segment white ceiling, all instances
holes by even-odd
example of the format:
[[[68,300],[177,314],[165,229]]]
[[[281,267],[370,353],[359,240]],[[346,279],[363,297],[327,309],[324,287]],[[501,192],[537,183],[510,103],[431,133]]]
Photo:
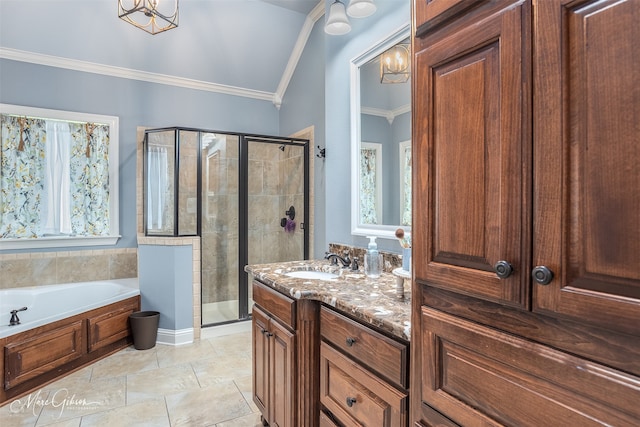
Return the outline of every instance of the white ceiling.
[[[323,0],[260,0],[262,1],[277,6],[297,12],[301,13],[306,15],[310,13],[313,8],[320,2]]]

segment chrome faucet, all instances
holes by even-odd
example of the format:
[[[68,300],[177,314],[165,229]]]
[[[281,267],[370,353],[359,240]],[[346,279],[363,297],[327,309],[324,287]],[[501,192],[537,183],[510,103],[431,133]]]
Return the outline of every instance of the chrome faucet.
[[[9,326],[12,326],[20,324],[20,321],[17,315],[18,312],[27,310],[27,307],[22,307],[22,308],[10,311],[11,315]]]
[[[350,259],[348,250],[343,252],[343,257],[335,253],[325,252],[325,259],[329,260],[332,265],[338,265],[338,260],[342,264],[342,268],[346,268],[350,267],[353,270],[358,270],[359,267],[358,262],[358,258],[356,257],[352,260]]]
[[[344,258],[339,255],[334,253],[326,252],[324,258],[328,260],[329,260],[332,265],[338,265],[338,261],[340,261],[342,265],[343,268],[349,267],[351,265],[351,261],[349,257],[349,254],[346,250],[344,253]]]

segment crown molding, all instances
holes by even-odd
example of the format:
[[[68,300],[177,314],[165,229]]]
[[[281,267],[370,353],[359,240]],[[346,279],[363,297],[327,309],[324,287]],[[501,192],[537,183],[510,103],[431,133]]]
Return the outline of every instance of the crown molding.
[[[411,104],[407,104],[391,110],[388,110],[370,107],[361,107],[361,113],[364,114],[377,116],[386,118],[390,125],[394,121],[395,117],[400,115],[411,111]]]
[[[0,47],[0,58],[23,62],[121,78],[148,82],[204,91],[213,92],[262,100],[271,101],[278,110],[281,106],[282,100],[315,24],[325,13],[325,7],[324,0],[319,0],[319,2],[306,17],[280,81],[275,93],[255,90],[174,76],[143,71],[84,61],[20,50]]]
[[[323,16],[324,16],[325,10],[324,0],[320,0],[318,3],[306,17],[301,30],[299,34],[282,77],[273,98],[273,102],[277,109],[281,107],[282,100],[299,61],[311,33],[316,22]]]
[[[268,101],[273,101],[274,93],[243,88],[174,76],[143,71],[120,67],[60,57],[8,48],[0,47],[0,58],[29,63],[109,76],[114,77],[160,84],[204,91],[213,92]]]

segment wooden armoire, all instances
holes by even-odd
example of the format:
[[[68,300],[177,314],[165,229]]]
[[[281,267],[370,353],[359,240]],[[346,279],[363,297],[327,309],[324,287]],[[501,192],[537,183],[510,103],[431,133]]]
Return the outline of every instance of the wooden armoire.
[[[413,0],[412,16],[413,76],[413,290],[411,373],[411,426],[640,426],[640,0]]]

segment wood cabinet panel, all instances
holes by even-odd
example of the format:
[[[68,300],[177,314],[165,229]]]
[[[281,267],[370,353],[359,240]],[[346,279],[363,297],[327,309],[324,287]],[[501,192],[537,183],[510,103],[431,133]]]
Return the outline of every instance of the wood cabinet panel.
[[[269,312],[265,311],[258,306],[254,306],[252,314],[253,390],[253,400],[262,413],[265,420],[272,426],[289,427],[296,427],[296,379],[296,349],[295,334],[284,326]]]
[[[38,336],[4,346],[5,367],[4,378],[4,388],[7,390],[20,384],[79,358],[86,353],[86,345],[84,340],[83,327],[84,323],[81,319],[49,332],[43,333]]]
[[[254,280],[253,285],[253,301],[264,308],[268,307],[268,311],[280,321],[292,329],[296,329],[296,320],[295,301],[276,291]]]
[[[114,312],[111,312],[87,318],[88,342],[88,351],[91,352],[127,337],[130,335],[129,324],[129,315],[138,310],[138,305],[133,301],[128,305]]]
[[[537,69],[534,84],[538,91],[535,100],[534,130],[538,136],[534,142],[534,242],[533,263],[553,270],[554,278],[548,286],[534,284],[534,311],[555,313],[608,329],[640,337],[640,214],[640,180],[638,130],[640,97],[639,86],[640,31],[638,21],[640,6],[639,2],[595,1],[574,2],[551,0],[538,4],[535,19],[542,29],[534,37],[540,54],[533,58]]]
[[[253,400],[263,414],[267,414],[267,409],[269,394],[268,384],[269,378],[269,343],[268,338],[265,333],[268,329],[268,324],[269,320],[267,314],[257,306],[254,306],[252,312],[252,350],[253,362],[252,367],[253,379]]]
[[[269,420],[271,425],[283,427],[296,427],[295,419],[296,391],[296,377],[294,374],[296,365],[295,358],[295,335],[283,327],[272,321],[270,326],[272,335],[269,337],[270,355],[270,384],[270,413]]]
[[[421,326],[423,351],[421,392],[423,400],[462,425],[510,425],[529,426],[552,425],[633,425],[634,420],[640,419],[640,410],[634,402],[640,401],[640,380],[636,377],[556,350],[530,341],[467,321],[423,306]]]
[[[338,427],[338,426],[325,412],[321,411],[320,413],[319,422],[319,426],[322,427]]]
[[[363,369],[355,362],[350,360],[324,342],[320,346],[320,402],[347,426],[359,426],[363,425],[384,427],[389,426],[406,426],[408,418],[408,396]]]
[[[403,388],[408,388],[408,347],[404,345],[327,308],[322,307],[320,317],[321,336],[325,339],[354,359],[363,363],[370,369],[379,374],[387,380]]]
[[[467,11],[471,8],[486,2],[488,0],[414,0],[414,8],[415,24],[418,34],[424,33],[444,24]]]
[[[495,13],[442,38],[431,38],[428,44],[416,43],[414,90],[414,108],[423,119],[417,121],[413,128],[415,185],[414,210],[422,213],[414,217],[414,259],[415,277],[434,285],[491,300],[526,308],[528,301],[526,288],[528,274],[528,260],[523,250],[529,238],[523,232],[523,210],[529,195],[525,185],[527,181],[528,137],[531,128],[525,124],[529,113],[527,105],[529,93],[524,89],[528,68],[523,56],[530,52],[522,47],[527,38],[529,10],[525,3]],[[501,280],[494,271],[494,265],[501,260],[509,261],[515,272],[507,278]]]

